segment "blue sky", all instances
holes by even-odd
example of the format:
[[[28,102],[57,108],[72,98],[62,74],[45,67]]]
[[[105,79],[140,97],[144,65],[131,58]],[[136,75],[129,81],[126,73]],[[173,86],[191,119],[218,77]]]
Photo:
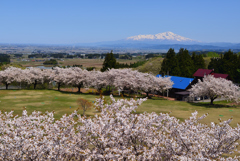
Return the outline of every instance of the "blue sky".
[[[0,43],[26,43],[57,44],[63,44],[97,42],[119,40],[131,36],[142,34],[155,34],[170,31],[179,35],[193,39],[206,42],[229,42],[240,43],[240,14],[239,10],[240,4],[240,0],[203,0],[199,1],[191,0],[137,0],[14,0],[0,0]]]

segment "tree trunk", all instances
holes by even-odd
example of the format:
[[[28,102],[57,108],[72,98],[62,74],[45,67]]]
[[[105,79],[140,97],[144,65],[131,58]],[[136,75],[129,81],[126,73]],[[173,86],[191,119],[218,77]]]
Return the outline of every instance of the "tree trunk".
[[[108,86],[108,94],[110,94],[110,86]]]
[[[149,97],[149,92],[146,92],[148,99]]]
[[[97,91],[99,94],[99,95],[103,95],[102,94],[101,88],[98,88]]]
[[[60,91],[60,83],[58,83],[58,91]]]
[[[35,89],[36,89],[37,81],[35,79],[34,88]]]
[[[6,91],[8,89],[8,85],[10,84],[6,83]]]
[[[83,110],[83,116],[85,116],[85,110]]]
[[[82,85],[78,86],[78,93],[81,93],[80,88],[81,90],[81,86]]]
[[[211,98],[211,103],[209,104],[213,105],[214,98]]]
[[[123,89],[122,94],[122,96],[124,96],[124,92],[125,93]]]

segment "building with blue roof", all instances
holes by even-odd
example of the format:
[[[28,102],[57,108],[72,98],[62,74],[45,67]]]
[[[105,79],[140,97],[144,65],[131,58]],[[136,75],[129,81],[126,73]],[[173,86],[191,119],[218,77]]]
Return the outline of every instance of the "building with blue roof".
[[[174,83],[172,88],[180,89],[185,90],[186,90],[186,89],[191,83],[194,79],[193,78],[189,78],[176,76],[171,76],[167,75],[163,77],[172,77],[170,78],[173,83]],[[161,77],[163,76],[159,74],[155,77]]]
[[[169,96],[174,97],[179,100],[185,100],[189,95],[189,91],[188,93],[187,89],[191,88],[191,85],[194,84],[194,78],[190,78],[175,76],[166,75],[163,77],[170,77],[171,81],[174,83],[171,90],[169,92]],[[163,76],[159,74],[155,77],[161,77]]]

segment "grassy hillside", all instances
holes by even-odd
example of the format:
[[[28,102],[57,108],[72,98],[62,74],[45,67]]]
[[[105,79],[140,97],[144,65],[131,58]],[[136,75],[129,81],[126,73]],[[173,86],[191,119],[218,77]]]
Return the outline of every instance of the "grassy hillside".
[[[152,58],[144,64],[144,65],[137,68],[140,72],[144,72],[153,73],[154,75],[159,74],[160,70],[161,70],[161,66],[163,59],[162,57],[154,57],[156,58]]]

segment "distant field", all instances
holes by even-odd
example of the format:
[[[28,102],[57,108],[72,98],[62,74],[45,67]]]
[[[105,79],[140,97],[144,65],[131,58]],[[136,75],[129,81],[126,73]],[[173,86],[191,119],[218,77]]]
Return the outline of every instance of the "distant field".
[[[70,59],[65,59],[64,57],[63,61],[58,60],[60,66],[64,66],[71,65],[69,66],[76,65],[81,65],[84,67],[95,67],[98,69],[102,68],[102,66],[104,59],[82,59],[78,58]],[[142,72],[150,72],[154,74],[159,74],[159,72],[161,69],[161,64],[163,60],[163,58],[159,57],[155,58],[152,58],[146,63],[142,66],[138,67],[137,69]],[[30,61],[16,61],[19,59],[13,58],[11,59],[13,65],[14,64],[20,64],[24,67],[28,67],[33,66],[31,67],[39,66],[43,66],[43,62],[35,62],[31,60],[42,60],[45,58],[30,59]],[[136,57],[131,60],[119,59],[117,59],[117,62],[122,63],[126,63],[128,64],[143,60],[140,57]],[[207,68],[211,58],[209,57],[204,57],[206,68]]]
[[[73,92],[69,92],[50,90],[0,90],[0,110],[4,110],[9,111],[14,110],[16,114],[21,115],[24,106],[29,113],[35,110],[41,111],[43,112],[47,110],[50,111],[55,111],[55,118],[59,119],[63,114],[67,113],[71,113],[78,108],[76,101],[78,98],[82,98],[87,99],[90,101],[95,101],[95,99],[99,97],[98,95],[86,94],[80,94]],[[216,102],[217,105],[213,106],[206,104],[201,103],[195,104],[179,101],[173,101],[167,100],[160,98],[154,97],[153,99],[149,99],[145,102],[137,109],[137,113],[147,112],[166,113],[171,112],[171,115],[176,117],[182,121],[190,116],[192,112],[196,110],[199,112],[199,116],[208,112],[209,116],[201,121],[203,123],[210,124],[210,122],[218,122],[219,117],[224,120],[228,119],[232,117],[233,119],[231,125],[235,127],[239,121],[240,123],[240,106],[231,107],[227,106],[228,102]],[[87,111],[86,114],[90,116],[97,114],[95,110],[93,109]],[[117,100],[121,97],[115,96]],[[78,113],[82,113],[81,109]]]
[[[59,65],[64,66],[71,65],[69,66],[76,65],[83,65],[83,67],[96,67],[98,69],[102,68],[102,66],[104,59],[85,59],[76,58],[72,59],[63,59],[64,61],[57,60],[59,64]],[[13,59],[11,59],[13,65],[14,64],[20,64],[25,67],[33,66],[32,67],[38,66],[42,66],[43,65],[42,63],[44,62],[35,62],[31,60],[42,60],[45,58],[30,59],[30,61],[17,61],[17,59],[15,58]],[[128,64],[136,62],[142,59],[134,58],[132,60],[118,59],[117,62],[122,63],[126,63]]]

